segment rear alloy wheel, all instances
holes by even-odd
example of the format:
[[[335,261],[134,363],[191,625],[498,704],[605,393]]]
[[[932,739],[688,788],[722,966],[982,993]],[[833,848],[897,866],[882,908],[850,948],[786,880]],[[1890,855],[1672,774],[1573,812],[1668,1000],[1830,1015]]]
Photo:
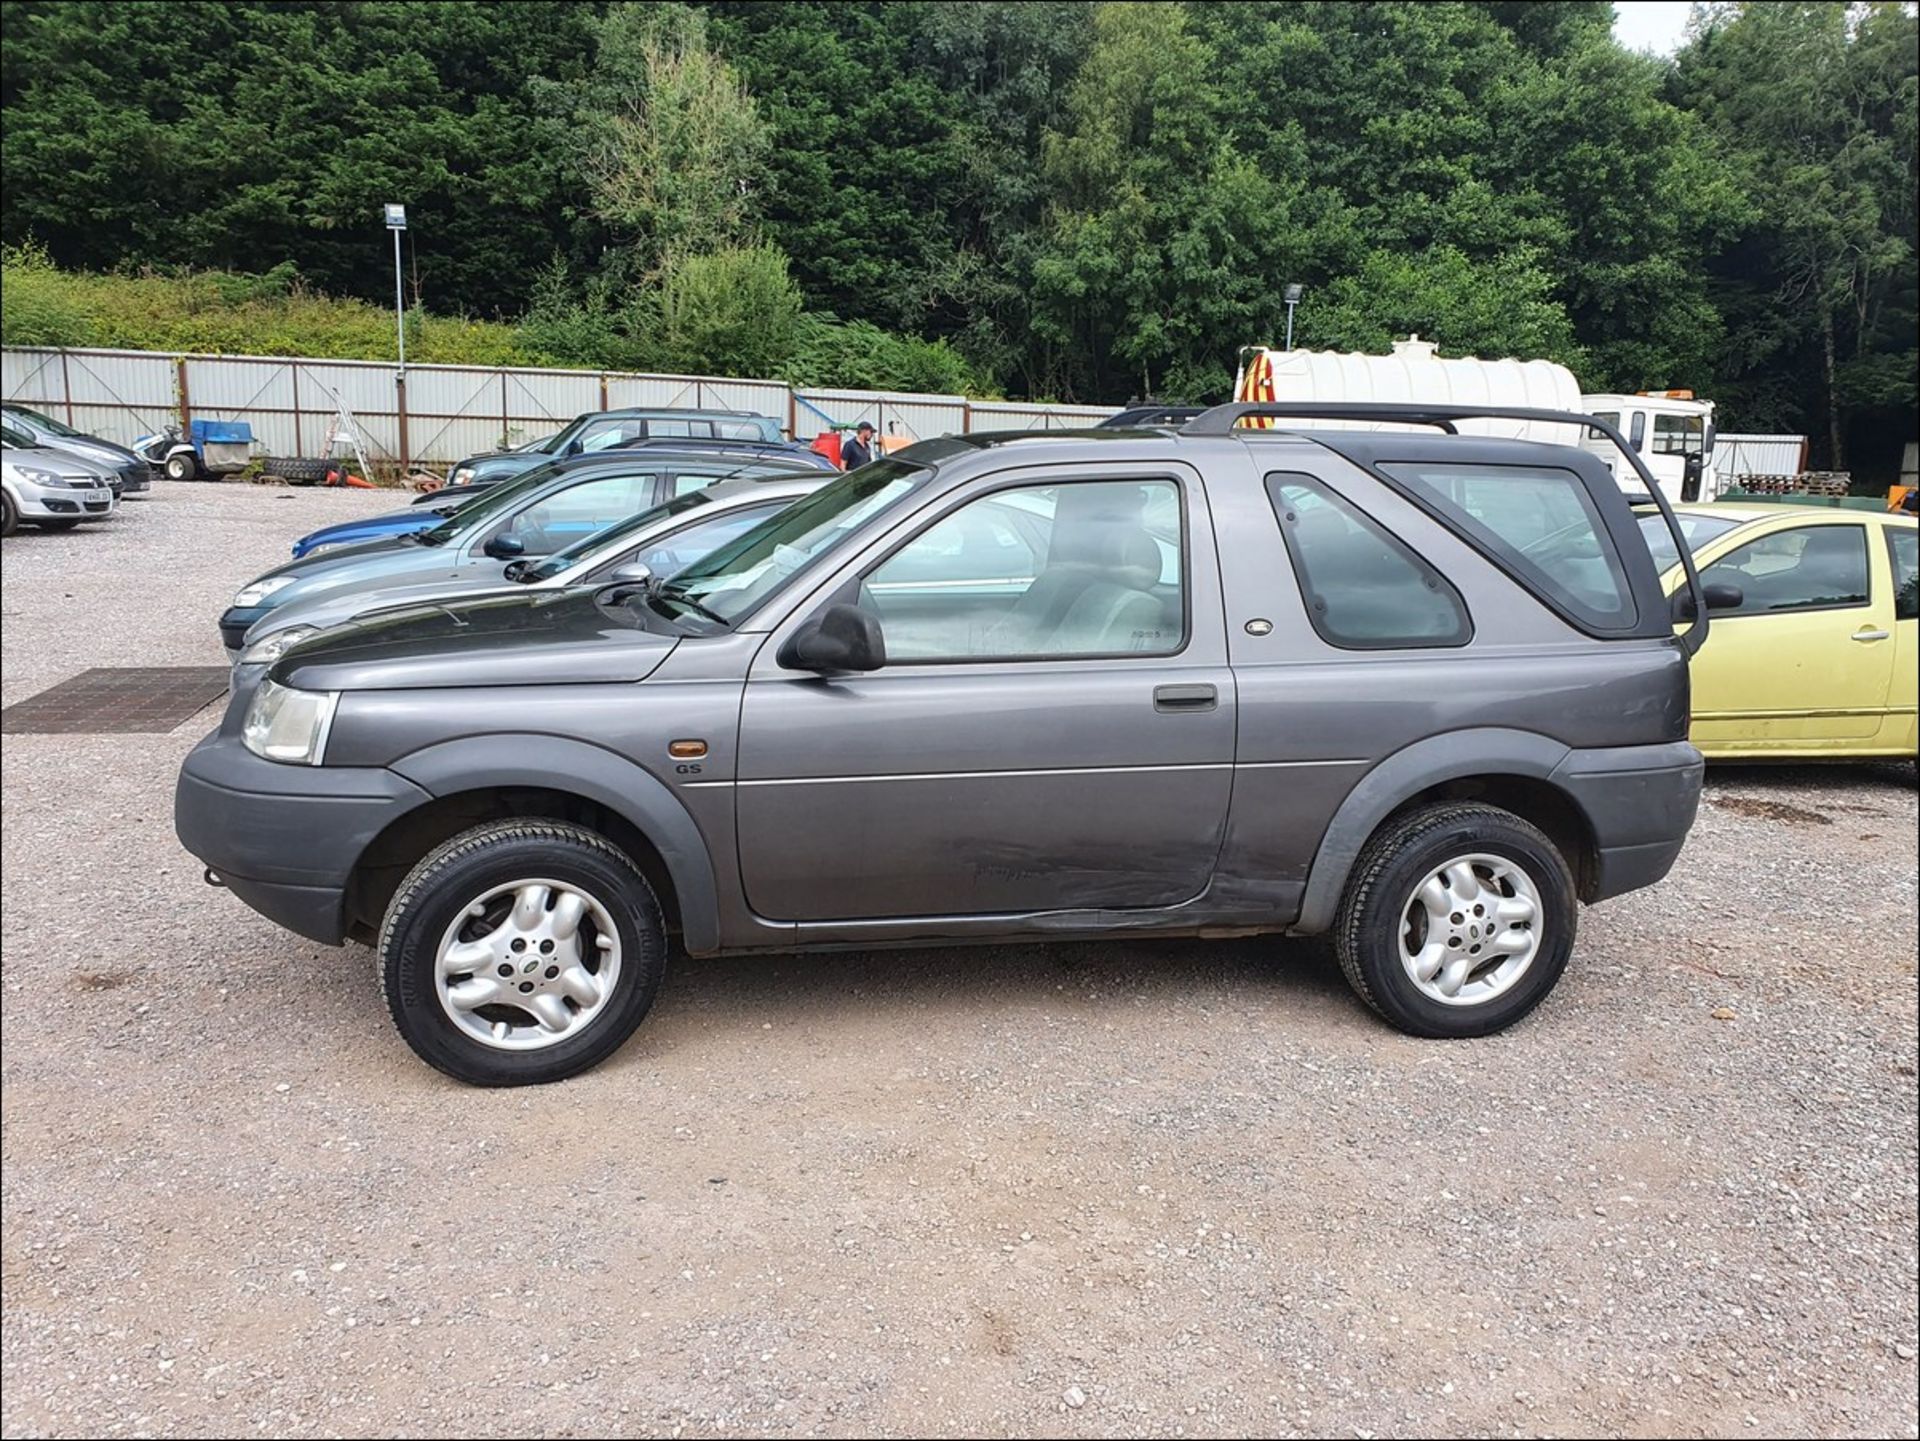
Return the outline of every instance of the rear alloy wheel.
[[[416,866],[390,904],[379,942],[388,1006],[403,1036],[422,1059],[461,1080],[480,1085],[535,1084],[564,1078],[594,1066],[622,1044],[645,1016],[662,977],[665,945],[659,910],[650,888],[625,855],[593,832],[551,820],[481,826],[441,846]]]
[[[1376,834],[1362,853],[1343,897],[1334,940],[1343,970],[1354,989],[1384,1019],[1412,1035],[1465,1038],[1493,1033],[1517,1021],[1547,996],[1566,966],[1576,927],[1576,897],[1567,863],[1544,833],[1512,813],[1483,804],[1441,804],[1411,812]]]

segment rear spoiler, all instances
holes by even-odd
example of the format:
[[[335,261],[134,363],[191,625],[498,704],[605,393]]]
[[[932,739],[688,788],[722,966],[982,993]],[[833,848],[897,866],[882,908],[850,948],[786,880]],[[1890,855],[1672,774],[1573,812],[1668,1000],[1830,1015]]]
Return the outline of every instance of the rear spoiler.
[[[1549,409],[1486,407],[1456,404],[1424,404],[1377,402],[1238,402],[1214,406],[1180,427],[1184,435],[1232,437],[1243,420],[1254,418],[1363,421],[1431,426],[1458,435],[1457,420],[1499,419],[1567,425],[1599,432],[1612,441],[1642,482],[1663,517],[1680,557],[1695,612],[1693,624],[1680,638],[1689,656],[1697,654],[1708,636],[1708,612],[1703,588],[1690,550],[1668,500],[1642,458],[1630,446],[1614,424],[1596,416]]]

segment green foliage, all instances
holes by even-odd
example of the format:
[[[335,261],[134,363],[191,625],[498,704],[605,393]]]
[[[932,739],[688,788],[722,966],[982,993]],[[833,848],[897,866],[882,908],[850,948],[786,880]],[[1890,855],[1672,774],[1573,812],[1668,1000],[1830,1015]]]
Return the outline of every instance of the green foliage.
[[[931,341],[887,333],[866,321],[840,323],[829,317],[810,315],[803,318],[797,332],[795,350],[777,372],[791,384],[807,387],[831,387],[990,397],[993,389],[977,379],[962,354],[944,340]]]
[[[161,6],[98,0],[18,0],[0,8],[0,237],[8,253],[7,334],[386,355],[392,271],[379,203],[409,204],[407,273],[423,347],[463,347],[572,364],[790,374],[813,383],[1008,391],[1078,400],[1221,399],[1238,345],[1280,337],[1286,284],[1302,283],[1301,343],[1372,348],[1414,329],[1453,353],[1553,355],[1595,390],[1689,387],[1720,401],[1720,428],[1808,429],[1827,464],[1913,434],[1916,408],[1915,14],[1903,3],[1703,4],[1675,62],[1622,51],[1606,1],[1187,0],[1168,4],[925,0],[499,5],[470,0],[258,0]],[[510,328],[437,318],[452,313],[520,320]]]
[[[728,373],[757,378],[774,375],[794,349],[802,306],[801,292],[789,275],[785,254],[765,245],[682,258],[674,263],[648,301],[654,317],[650,333],[659,368],[682,373]]]
[[[72,283],[55,268],[42,247],[30,242],[0,249],[0,340],[8,345],[74,347],[95,344],[93,319],[86,300]]]
[[[1519,249],[1485,262],[1476,262],[1452,246],[1438,246],[1412,256],[1378,252],[1368,257],[1357,274],[1338,277],[1312,310],[1310,324],[1303,325],[1298,341],[1312,348],[1386,354],[1394,340],[1412,334],[1447,337],[1446,354],[1552,359],[1578,370],[1586,367],[1586,357],[1575,341],[1573,325],[1563,306],[1552,298],[1552,278],[1541,265],[1539,255]]]
[[[677,4],[646,4],[623,0],[594,21],[594,63],[584,82],[574,89],[573,130],[579,163],[591,186],[595,211],[631,249],[629,273],[658,278],[687,257],[741,245],[747,238],[770,135],[733,69],[709,47],[705,13]]]

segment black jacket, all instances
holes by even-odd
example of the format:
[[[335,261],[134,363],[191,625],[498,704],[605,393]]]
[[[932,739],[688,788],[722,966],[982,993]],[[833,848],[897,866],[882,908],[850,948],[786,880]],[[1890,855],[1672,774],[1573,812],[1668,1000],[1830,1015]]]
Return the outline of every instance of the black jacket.
[[[851,470],[869,463],[872,458],[871,448],[859,440],[856,435],[849,435],[843,443],[841,450],[841,461],[844,469]]]

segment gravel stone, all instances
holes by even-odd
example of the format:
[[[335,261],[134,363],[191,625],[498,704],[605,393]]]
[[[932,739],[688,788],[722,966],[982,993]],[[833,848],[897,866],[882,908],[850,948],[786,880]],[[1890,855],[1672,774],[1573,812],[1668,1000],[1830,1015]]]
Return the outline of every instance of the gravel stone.
[[[1715,768],[1691,843],[1665,883],[1583,912],[1573,962],[1555,994],[1514,1031],[1474,1043],[1419,1042],[1378,1025],[1347,991],[1324,946],[1266,939],[999,946],[674,962],[650,1021],[611,1062],[569,1084],[516,1092],[462,1089],[413,1059],[384,1016],[370,952],[300,941],[208,885],[171,833],[172,782],[212,711],[163,736],[7,736],[0,780],[0,1132],[0,1430],[4,1435],[1049,1434],[1074,1378],[1101,1431],[1133,1435],[1916,1435],[1916,1408],[1916,792],[1912,766]],[[397,495],[163,483],[107,526],[5,541],[4,700],[11,703],[93,665],[217,665],[217,612],[306,529],[405,503]]]

